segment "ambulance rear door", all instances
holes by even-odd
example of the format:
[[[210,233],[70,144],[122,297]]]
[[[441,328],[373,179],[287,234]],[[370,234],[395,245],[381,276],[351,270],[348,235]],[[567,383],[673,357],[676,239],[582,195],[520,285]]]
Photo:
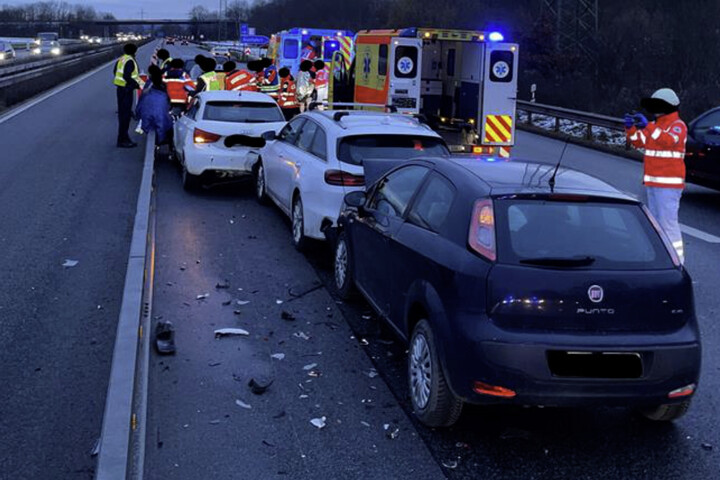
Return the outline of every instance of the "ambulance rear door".
[[[388,96],[389,104],[394,106],[402,113],[419,113],[420,105],[422,50],[422,40],[417,38],[395,37],[391,43],[391,52],[389,64],[390,82]]]
[[[299,69],[302,43],[302,36],[299,34],[283,34],[280,38],[279,53],[278,57],[279,61],[276,65],[278,69],[285,67],[289,69],[293,75],[296,75]]]
[[[513,146],[515,138],[515,126],[518,66],[518,44],[488,42],[485,49],[483,67],[483,83],[478,112],[477,124],[482,126],[479,143],[483,145]]]

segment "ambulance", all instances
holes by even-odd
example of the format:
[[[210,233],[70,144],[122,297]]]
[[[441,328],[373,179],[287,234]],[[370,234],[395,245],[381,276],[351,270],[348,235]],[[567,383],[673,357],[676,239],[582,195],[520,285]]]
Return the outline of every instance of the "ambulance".
[[[300,28],[292,28],[272,35],[268,47],[268,55],[274,62],[278,69],[286,67],[295,75],[299,70],[299,66],[302,60],[307,59],[313,60],[321,59],[329,64],[335,52],[339,52],[344,56],[349,56],[352,51],[354,32],[343,30]]]
[[[351,108],[374,109],[388,108],[419,117],[443,135],[455,151],[502,157],[508,157],[515,138],[518,55],[518,44],[505,42],[502,34],[498,32],[420,28],[389,30],[363,30],[356,35],[354,59],[350,65],[340,55],[334,54],[331,69],[328,104],[329,108],[342,108],[349,104]]]

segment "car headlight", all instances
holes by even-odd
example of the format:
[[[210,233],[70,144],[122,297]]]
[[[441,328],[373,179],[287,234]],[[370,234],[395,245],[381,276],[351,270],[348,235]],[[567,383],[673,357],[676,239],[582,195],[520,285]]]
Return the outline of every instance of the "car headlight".
[[[51,49],[51,54],[55,55],[59,55],[61,53],[59,48],[56,47]]]
[[[5,58],[5,54],[4,52],[0,52],[0,60],[4,60]]]
[[[39,48],[35,48],[33,51],[34,54],[41,54],[41,49]]]

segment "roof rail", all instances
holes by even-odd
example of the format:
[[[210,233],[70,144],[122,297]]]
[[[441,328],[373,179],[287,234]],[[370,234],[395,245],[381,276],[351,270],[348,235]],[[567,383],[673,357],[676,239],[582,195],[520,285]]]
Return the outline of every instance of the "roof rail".
[[[340,122],[340,120],[344,117],[349,115],[351,113],[348,111],[338,111],[333,114],[333,120],[336,122]]]

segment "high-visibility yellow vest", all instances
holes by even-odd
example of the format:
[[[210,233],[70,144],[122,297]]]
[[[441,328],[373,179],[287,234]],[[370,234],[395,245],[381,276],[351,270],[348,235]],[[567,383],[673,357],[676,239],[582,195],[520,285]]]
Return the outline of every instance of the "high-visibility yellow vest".
[[[173,60],[172,57],[168,57],[166,60],[162,61],[159,67],[162,70],[164,70],[169,64]]]
[[[124,87],[128,84],[124,78],[124,70],[125,66],[128,61],[132,61],[134,66],[132,77],[138,84],[142,86],[142,81],[140,77],[138,68],[137,63],[132,56],[126,54],[121,57],[117,63],[114,80],[113,82],[115,86]]]
[[[215,72],[207,72],[202,74],[199,78],[203,79],[204,83],[205,83],[206,91],[224,90],[224,84],[220,80],[219,75]]]

